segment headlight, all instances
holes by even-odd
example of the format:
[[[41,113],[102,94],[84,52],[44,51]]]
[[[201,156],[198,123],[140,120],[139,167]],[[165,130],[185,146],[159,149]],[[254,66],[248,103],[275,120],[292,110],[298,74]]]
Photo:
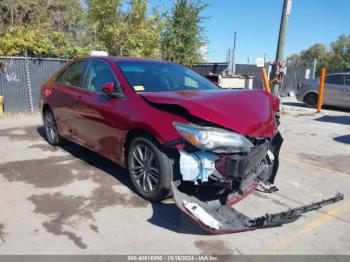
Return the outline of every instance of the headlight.
[[[173,125],[181,135],[185,139],[196,147],[203,150],[207,150],[219,153],[228,153],[249,152],[254,146],[248,139],[243,136],[239,134],[222,129],[213,127],[205,127],[196,125],[191,123],[189,124],[185,124],[177,122],[174,122]]]

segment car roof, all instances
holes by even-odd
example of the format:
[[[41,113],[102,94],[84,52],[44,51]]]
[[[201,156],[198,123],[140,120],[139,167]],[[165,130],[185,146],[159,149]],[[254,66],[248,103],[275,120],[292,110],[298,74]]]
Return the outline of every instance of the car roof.
[[[336,73],[332,73],[327,75],[350,75],[350,72],[338,72]]]
[[[124,61],[128,61],[145,62],[154,62],[165,63],[169,63],[171,64],[172,62],[159,59],[141,58],[135,57],[117,56],[88,56],[80,58],[80,60],[97,59],[103,60],[111,62]]]

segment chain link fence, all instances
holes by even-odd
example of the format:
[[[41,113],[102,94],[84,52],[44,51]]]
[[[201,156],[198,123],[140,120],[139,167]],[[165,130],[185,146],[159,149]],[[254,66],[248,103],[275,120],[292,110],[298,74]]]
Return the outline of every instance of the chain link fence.
[[[21,57],[0,57],[0,96],[4,96],[4,109],[6,113],[21,113],[39,111],[40,88],[47,80],[53,74],[68,62],[68,60],[64,59],[42,58],[44,59]]]

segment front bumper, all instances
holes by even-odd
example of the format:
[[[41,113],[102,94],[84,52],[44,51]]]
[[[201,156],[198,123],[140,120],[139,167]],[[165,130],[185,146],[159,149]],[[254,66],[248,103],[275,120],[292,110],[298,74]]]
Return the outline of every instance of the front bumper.
[[[193,170],[190,161],[182,164],[189,164],[183,171],[195,171],[184,178],[193,179],[202,179],[210,182],[209,172],[215,175],[226,174],[223,178],[225,180],[220,182],[223,187],[231,190],[231,193],[208,201],[196,197],[182,192],[179,186],[175,185],[180,183],[171,183],[170,188],[174,201],[179,209],[180,209],[206,231],[213,234],[224,233],[232,233],[278,226],[295,221],[304,213],[321,208],[322,206],[334,203],[343,199],[343,195],[339,193],[334,197],[279,213],[273,214],[266,214],[263,216],[255,218],[250,218],[230,206],[243,199],[254,191],[260,182],[271,184],[274,182],[279,165],[279,153],[283,140],[281,135],[278,132],[273,139],[264,141],[247,154],[226,155],[217,157],[205,153],[196,155],[198,164]]]
[[[337,193],[335,197],[330,198],[296,208],[290,209],[279,213],[271,214],[267,213],[260,217],[250,218],[237,210],[226,204],[223,204],[219,201],[215,201],[205,202],[179,191],[176,185],[172,182],[170,187],[174,201],[178,208],[191,218],[197,224],[206,231],[213,234],[231,233],[247,231],[258,229],[281,226],[285,224],[293,222],[300,218],[303,213],[319,209],[324,206],[335,203],[343,199],[343,195],[341,193]]]
[[[190,181],[196,184],[215,185],[226,189],[233,192],[229,197],[236,197],[237,193],[244,196],[245,192],[250,192],[252,187],[259,181],[269,184],[273,183],[276,175],[279,163],[279,151],[283,141],[281,136],[278,132],[272,140],[260,140],[251,152],[243,154],[223,154],[219,155],[208,152],[198,151],[190,153],[184,151],[180,151],[180,172],[182,176],[182,181]]]

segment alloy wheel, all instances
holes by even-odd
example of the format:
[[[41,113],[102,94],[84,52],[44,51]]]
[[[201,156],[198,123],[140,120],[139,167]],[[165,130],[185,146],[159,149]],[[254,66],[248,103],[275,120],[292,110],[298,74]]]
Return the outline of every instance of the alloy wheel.
[[[150,147],[144,144],[138,144],[134,149],[132,153],[131,166],[131,174],[138,187],[143,191],[147,193],[153,192],[157,187],[159,183],[159,179],[160,175],[159,165],[154,153]]]
[[[58,134],[57,133],[57,128],[55,120],[53,114],[49,111],[48,110],[45,114],[45,130],[46,136],[48,140],[50,143],[54,143],[56,139]]]

